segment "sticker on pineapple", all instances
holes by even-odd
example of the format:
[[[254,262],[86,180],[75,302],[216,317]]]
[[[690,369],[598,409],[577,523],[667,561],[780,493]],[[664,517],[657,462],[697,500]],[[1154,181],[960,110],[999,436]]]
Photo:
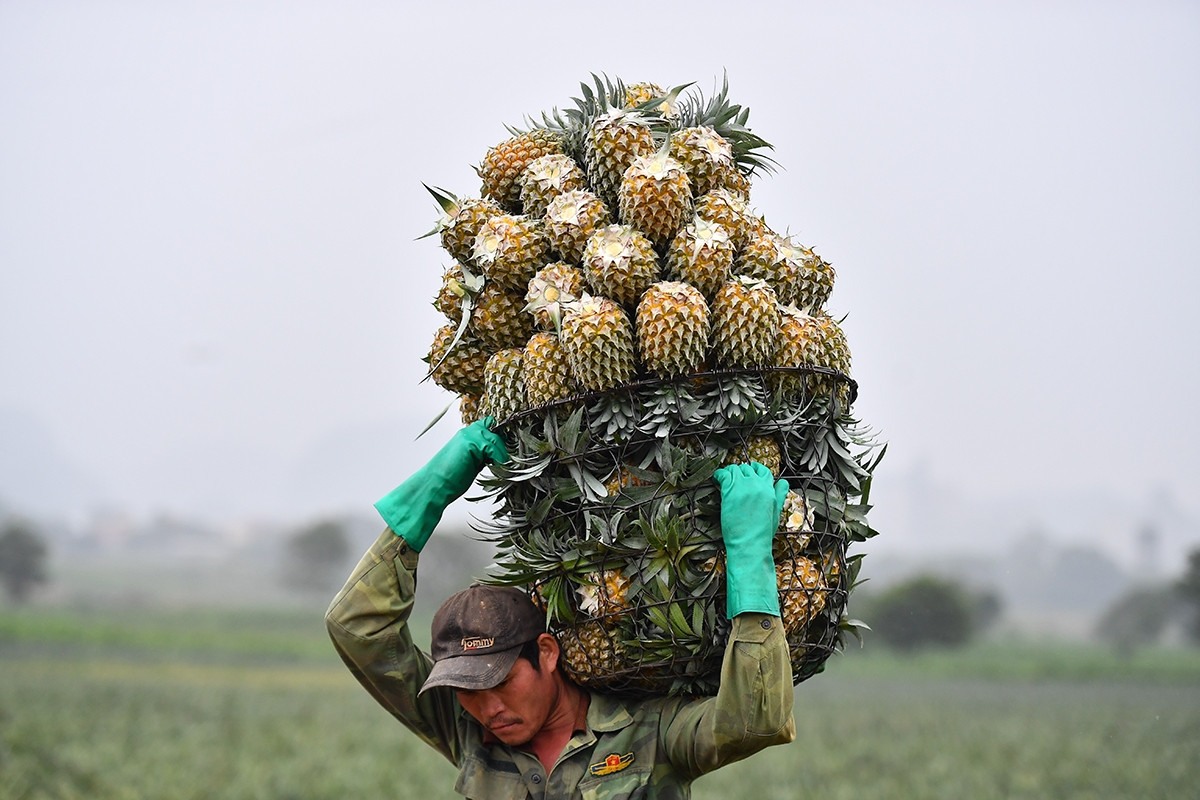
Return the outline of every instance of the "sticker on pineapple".
[[[589,769],[590,775],[601,776],[608,775],[623,770],[632,764],[634,760],[634,754],[631,752],[624,755],[614,753],[607,756],[604,761],[590,765]]]

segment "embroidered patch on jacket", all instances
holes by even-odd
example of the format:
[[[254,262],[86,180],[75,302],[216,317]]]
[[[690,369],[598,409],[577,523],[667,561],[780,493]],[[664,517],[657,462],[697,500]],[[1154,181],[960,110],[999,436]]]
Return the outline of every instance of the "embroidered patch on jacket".
[[[614,773],[623,770],[633,763],[635,755],[631,752],[624,755],[619,755],[615,753],[608,755],[604,761],[590,765],[589,770],[590,774],[598,776],[602,776]]]

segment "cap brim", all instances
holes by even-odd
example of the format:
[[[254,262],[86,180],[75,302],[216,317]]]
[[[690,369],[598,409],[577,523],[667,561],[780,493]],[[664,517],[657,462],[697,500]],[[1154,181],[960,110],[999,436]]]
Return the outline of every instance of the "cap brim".
[[[492,688],[502,681],[508,675],[520,654],[523,645],[518,645],[507,650],[484,654],[453,656],[436,661],[431,671],[418,694],[423,693],[429,689],[441,686],[467,690],[483,690]]]

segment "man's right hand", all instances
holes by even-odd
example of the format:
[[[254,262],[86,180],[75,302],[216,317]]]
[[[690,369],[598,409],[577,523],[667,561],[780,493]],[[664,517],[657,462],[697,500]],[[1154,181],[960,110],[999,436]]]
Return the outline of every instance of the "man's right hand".
[[[491,416],[460,429],[432,459],[402,484],[374,505],[392,530],[407,541],[413,549],[420,551],[428,539],[446,507],[467,491],[482,468],[490,463],[504,463],[509,457],[503,439],[489,428],[495,422]]]

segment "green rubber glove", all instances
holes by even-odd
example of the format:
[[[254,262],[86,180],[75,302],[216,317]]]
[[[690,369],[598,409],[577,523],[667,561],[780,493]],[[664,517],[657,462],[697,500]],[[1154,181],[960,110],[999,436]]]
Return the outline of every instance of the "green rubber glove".
[[[772,544],[789,487],[785,480],[775,481],[769,469],[759,462],[722,467],[713,474],[721,493],[720,513],[721,529],[726,551],[727,615],[730,619],[743,612],[759,612],[779,616],[780,611],[776,573],[772,553]]]
[[[432,459],[403,483],[375,504],[377,510],[393,532],[405,539],[414,550],[421,551],[448,505],[467,491],[478,474],[489,463],[503,463],[509,459],[503,439],[489,429],[495,419],[488,417],[461,428]]]

